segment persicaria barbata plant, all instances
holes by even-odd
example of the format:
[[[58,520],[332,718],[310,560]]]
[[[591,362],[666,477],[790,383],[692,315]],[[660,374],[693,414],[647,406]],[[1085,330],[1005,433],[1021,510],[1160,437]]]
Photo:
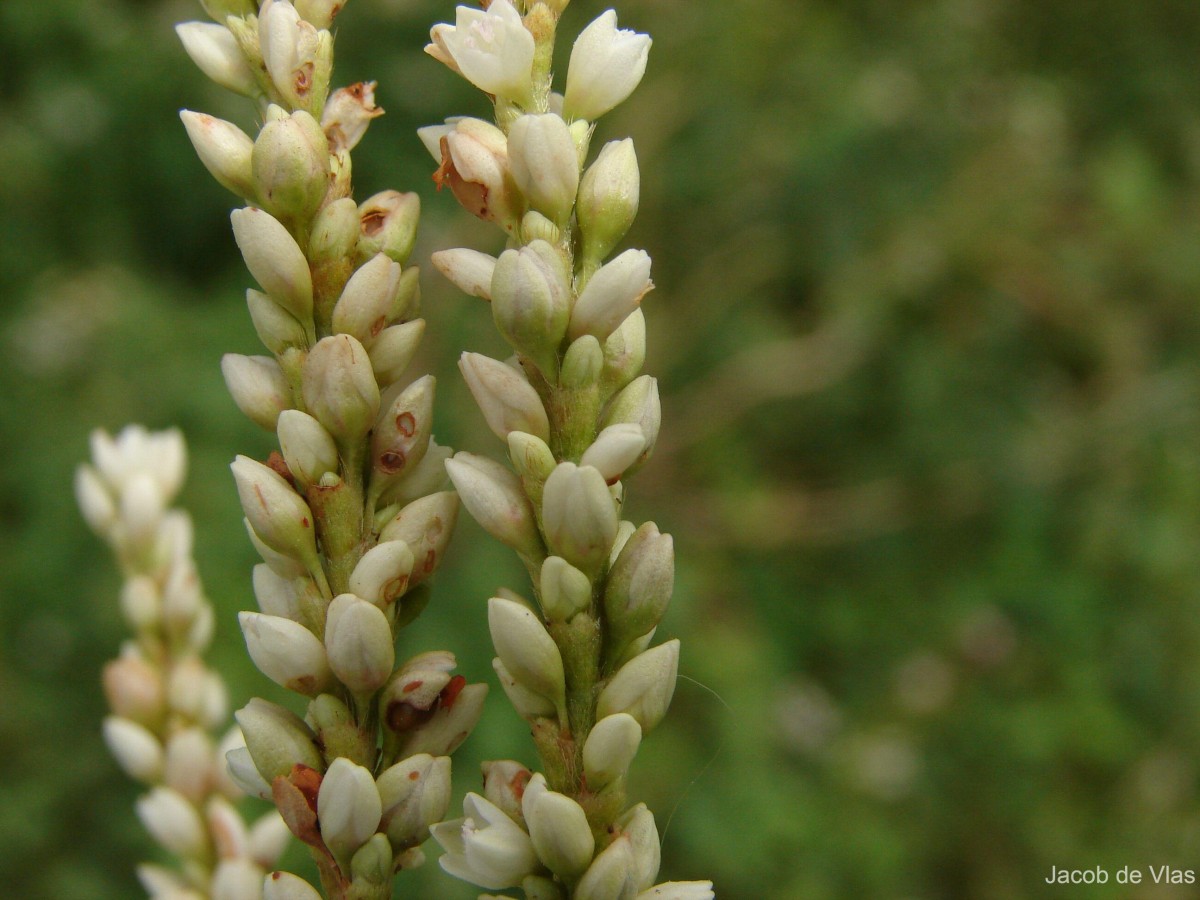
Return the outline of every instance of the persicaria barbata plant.
[[[675,560],[670,535],[620,519],[625,480],[654,449],[661,416],[656,380],[640,373],[647,343],[641,301],[652,288],[649,255],[633,248],[612,256],[638,210],[639,170],[631,140],[612,141],[587,162],[595,121],[629,96],[644,75],[651,38],[619,28],[611,9],[587,26],[574,42],[563,94],[552,93],[551,63],[562,0],[459,6],[455,25],[436,25],[427,52],[489,95],[496,122],[457,117],[419,132],[439,165],[435,177],[470,212],[501,227],[509,246],[497,257],[469,248],[435,253],[435,266],[461,289],[490,302],[494,322],[516,354],[506,362],[464,352],[459,367],[490,428],[506,444],[512,469],[485,456],[449,450],[432,440],[434,379],[406,374],[422,336],[417,268],[408,264],[420,209],[417,196],[388,190],[359,203],[351,197],[351,152],[378,114],[372,82],[331,90],[335,0],[201,0],[213,22],[188,22],[177,28],[188,55],[211,80],[254,101],[263,124],[253,138],[232,123],[187,110],[180,115],[198,155],[214,178],[246,203],[232,214],[233,235],[258,288],[247,290],[247,308],[267,355],[225,355],[221,371],[238,409],[278,437],[279,450],[263,461],[239,455],[232,468],[250,540],[263,559],[252,574],[258,609],[239,615],[248,652],[261,673],[307,700],[304,716],[257,698],[235,713],[241,736],[227,746],[228,772],[212,761],[203,785],[173,781],[172,744],[188,734],[190,759],[201,759],[218,716],[215,681],[197,660],[212,630],[177,517],[162,513],[181,479],[182,444],[177,435],[96,438],[96,468],[81,469],[77,489],[87,519],[114,544],[131,581],[121,601],[140,639],[105,676],[115,714],[105,733],[123,768],[156,788],[138,809],[153,835],[183,860],[180,874],[147,869],[142,879],[153,896],[307,900],[321,895],[294,874],[262,872],[277,856],[281,823],[313,851],[324,896],[344,900],[391,898],[394,875],[423,862],[420,846],[431,833],[443,848],[442,869],[486,890],[520,888],[529,900],[711,900],[711,881],[657,883],[660,837],[651,811],[626,797],[627,773],[642,739],[664,717],[675,689],[680,642],[652,643],[672,593]],[[450,755],[476,725],[488,687],[455,676],[453,654],[429,651],[397,664],[396,641],[429,601],[429,583],[450,538],[460,500],[487,531],[517,552],[530,574],[535,603],[505,589],[486,604],[498,682],[531,728],[542,772],[510,760],[485,763],[483,794],[468,793],[461,818],[444,822],[450,799]],[[248,834],[213,793],[233,786],[274,802],[278,812]],[[198,676],[148,713],[138,705],[154,679],[180,682],[185,664]],[[126,446],[151,475],[134,477],[110,446]],[[180,567],[189,574],[187,603],[177,598]],[[153,463],[159,441],[170,464]]]

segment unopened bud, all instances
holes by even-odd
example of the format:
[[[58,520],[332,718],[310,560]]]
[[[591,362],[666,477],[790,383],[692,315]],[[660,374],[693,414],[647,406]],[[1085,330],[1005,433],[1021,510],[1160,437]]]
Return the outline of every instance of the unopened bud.
[[[627,468],[637,461],[645,447],[645,437],[639,426],[627,423],[620,423],[603,429],[581,457],[580,464],[593,467],[600,471],[607,483],[611,485],[618,481]]]
[[[202,821],[195,807],[180,793],[168,787],[157,787],[136,802],[136,811],[144,827],[159,844],[172,853],[185,858],[199,858],[204,856],[208,849],[208,838]]]
[[[254,532],[269,549],[306,563],[316,559],[315,536],[312,513],[307,504],[280,475],[270,468],[245,456],[239,456],[231,466],[244,512]]]
[[[325,644],[330,666],[338,679],[352,691],[359,694],[369,694],[381,687],[391,674],[395,659],[394,640],[389,623],[381,610],[369,602],[352,594],[341,594],[330,603],[326,621]]]
[[[271,787],[259,772],[247,747],[243,745],[228,750],[225,756],[226,765],[229,777],[235,786],[248,795],[267,800],[271,799],[272,791]]]
[[[529,689],[548,698],[562,711],[565,703],[565,679],[562,660],[558,647],[534,613],[519,603],[494,597],[488,601],[489,630],[498,656],[515,679]]]
[[[564,356],[560,379],[561,384],[565,387],[578,389],[589,387],[597,383],[602,373],[603,361],[603,351],[599,340],[592,335],[587,334],[573,341]]]
[[[401,297],[402,267],[385,254],[379,253],[358,268],[347,283],[332,312],[332,326],[335,332],[352,335],[368,348],[377,335],[389,324],[399,318],[403,308],[401,300],[407,301],[408,297]],[[409,297],[415,289],[415,274],[409,278]]]
[[[302,371],[302,391],[305,404],[310,413],[340,442],[352,444],[363,438],[374,424],[380,406],[380,395],[368,354],[360,342],[350,335],[338,334],[322,338],[310,351]]]
[[[336,856],[346,860],[376,832],[382,812],[380,796],[370,771],[340,756],[331,763],[321,782],[317,800],[317,810],[322,840]]]
[[[332,674],[322,644],[311,631],[291,619],[251,612],[240,612],[239,619],[249,654],[258,669],[271,680],[288,689],[313,697],[327,688],[330,683]]]
[[[508,135],[508,152],[513,178],[532,206],[554,222],[565,223],[575,202],[580,178],[578,154],[570,131],[561,117],[552,113],[521,115],[510,127]]]
[[[260,9],[258,20],[258,36],[264,66],[277,92],[290,107],[306,109],[315,116],[319,114],[327,97],[332,60],[332,37],[329,32],[301,19],[292,4],[283,0],[265,0]]]
[[[339,460],[337,448],[331,436],[319,422],[311,416],[299,410],[289,409],[280,414],[276,424],[276,428],[283,457],[293,477],[305,486],[318,483],[327,472],[338,472]]]
[[[161,777],[164,763],[164,749],[158,738],[145,727],[129,719],[109,715],[103,721],[103,737],[108,748],[124,772],[132,778],[143,783],[153,783]]]
[[[305,321],[312,316],[313,293],[312,282],[307,260],[293,237],[279,221],[263,210],[251,207],[233,211],[231,218],[235,238],[248,268],[265,292],[299,320]]]
[[[638,888],[632,850],[629,839],[622,833],[596,857],[576,886],[572,896],[573,900],[614,900],[618,898],[632,897]]]
[[[564,100],[564,111],[567,117],[594,121],[627,98],[637,86],[644,74],[651,42],[650,36],[617,28],[617,14],[611,9],[603,13],[583,30],[575,41],[570,57]]]
[[[510,366],[480,354],[466,352],[460,357],[459,368],[490,429],[503,441],[511,431],[520,431],[536,435],[544,440],[549,439],[549,420],[541,400],[536,391],[522,375]]]
[[[585,172],[580,183],[576,211],[583,242],[583,256],[598,263],[608,255],[626,233],[637,214],[640,192],[640,176],[634,146],[631,138],[605,144],[594,162]]]
[[[428,448],[432,425],[432,408],[436,385],[435,377],[426,375],[409,385],[395,397],[387,411],[376,424],[371,437],[371,463],[374,471],[373,478],[397,478],[419,463]]]
[[[522,477],[540,483],[544,482],[556,465],[552,451],[543,439],[527,433],[513,430],[508,436],[509,457],[518,474]]]
[[[263,870],[251,860],[243,858],[226,858],[219,861],[213,870],[209,888],[212,900],[242,900],[242,898],[253,898],[257,900],[261,895],[263,880]]]
[[[674,692],[678,668],[679,640],[672,640],[641,653],[623,666],[601,692],[597,706],[597,716],[602,717],[621,712],[627,713],[637,720],[644,734],[650,732],[665,715]]]
[[[357,247],[357,253],[360,260],[368,259],[379,253],[383,253],[396,262],[405,264],[412,251],[420,212],[420,201],[417,194],[388,190],[370,197],[359,206],[360,231]]]
[[[511,234],[516,231],[524,211],[524,199],[512,176],[508,157],[507,138],[499,128],[480,119],[466,118],[456,122],[449,130],[434,126],[440,137],[440,152],[434,155],[442,161],[435,178],[439,186],[449,186],[455,197],[467,211],[486,221],[492,221]]]
[[[638,461],[638,465],[649,457],[657,440],[661,424],[661,407],[657,380],[650,375],[643,375],[633,380],[614,397],[604,412],[600,423],[602,428],[621,423],[630,423],[639,426],[646,438],[646,447]]]
[[[343,197],[329,203],[320,210],[313,222],[308,248],[310,259],[315,263],[325,263],[342,260],[354,250],[359,235],[360,223],[357,205],[350,197]]]
[[[515,475],[504,466],[485,457],[460,451],[446,463],[446,469],[463,503],[472,516],[491,535],[524,556],[537,559],[541,557],[543,549],[533,510]]]
[[[215,775],[213,764],[214,750],[212,739],[204,729],[199,727],[188,727],[174,733],[166,740],[163,779],[166,785],[178,791],[194,803],[200,803],[211,791]]]
[[[434,252],[431,258],[434,265],[444,276],[466,294],[488,300],[492,299],[491,288],[495,267],[497,262],[496,258],[475,250],[464,248],[458,248]]]
[[[624,814],[616,822],[630,842],[637,885],[640,889],[649,889],[658,873],[661,861],[661,843],[654,817],[644,803],[639,803]]]
[[[265,347],[273,353],[280,354],[291,347],[306,345],[307,339],[305,326],[290,313],[267,295],[254,289],[248,289],[246,295],[248,309],[256,332]]]
[[[482,771],[484,779],[484,796],[519,824],[524,823],[521,805],[525,788],[532,776],[532,772],[525,766],[513,760],[496,760],[482,762]]]
[[[236,39],[225,26],[213,23],[187,22],[176,25],[176,32],[190,58],[204,74],[217,84],[240,95],[253,96],[258,90],[257,81]]]
[[[95,533],[104,536],[115,521],[117,512],[115,503],[107,486],[95,469],[85,464],[78,467],[74,483],[76,499],[84,519]]]
[[[618,520],[615,506],[603,475],[595,468],[565,462],[559,464],[546,481],[543,494],[543,523],[550,548],[573,565],[586,573],[596,571],[608,556],[617,531]]]
[[[549,556],[542,565],[540,581],[540,593],[543,610],[550,621],[566,622],[579,613],[589,608],[592,600],[592,585],[590,579],[585,574],[557,556]]]
[[[430,576],[440,561],[450,540],[457,518],[459,498],[454,492],[444,491],[417,498],[408,504],[381,530],[380,541],[404,541],[413,553],[415,564],[410,580],[410,589]]]
[[[111,661],[104,666],[102,677],[104,690],[109,706],[116,715],[153,728],[163,713],[166,695],[162,677],[159,671],[139,656],[132,653],[124,653],[117,659]]]
[[[583,750],[584,771],[589,789],[597,791],[624,778],[640,744],[643,730],[635,718],[625,713],[618,713],[601,718],[593,728],[586,739]]]
[[[493,659],[493,668],[500,684],[510,702],[519,716],[531,722],[539,718],[550,718],[557,715],[558,710],[554,701],[532,690],[519,681],[510,673],[498,657]]]
[[[545,777],[540,774],[534,775],[524,793],[522,808],[529,835],[540,860],[554,873],[563,879],[571,879],[581,874],[592,860],[595,844],[585,812],[579,804],[565,795],[545,789]]]
[[[603,342],[638,307],[644,296],[654,287],[650,278],[651,260],[646,251],[631,249],[622,253],[599,269],[588,281],[572,309],[568,334],[573,340],[584,334],[592,334]]]
[[[603,347],[603,365],[602,386],[606,396],[619,390],[631,382],[639,373],[645,361],[646,349],[646,330],[644,313],[639,307],[630,314],[606,340]]]
[[[243,198],[254,197],[251,168],[251,153],[254,143],[241,129],[231,123],[206,114],[183,110],[180,116],[198,156],[205,167],[222,186]]]
[[[547,242],[539,240],[525,247],[505,251],[496,262],[491,288],[493,317],[499,330],[513,348],[533,360],[543,372],[553,379],[558,369],[557,351],[567,327],[571,304],[569,276],[563,256]]]
[[[377,780],[377,787],[382,801],[383,811],[381,826],[393,847],[398,848],[418,846],[428,838],[430,826],[444,819],[451,797],[451,762],[449,757],[434,757],[425,753],[412,756],[394,765],[381,774]]]
[[[272,810],[258,818],[249,829],[247,850],[253,860],[265,868],[275,865],[287,847],[291,837],[288,827],[276,810]]]
[[[408,545],[402,541],[385,541],[368,550],[359,561],[349,579],[348,585],[351,592],[385,610],[404,594],[408,587],[414,563],[414,557]]]
[[[671,536],[661,534],[654,523],[646,523],[628,540],[609,573],[605,588],[604,602],[609,625],[617,642],[622,644],[644,634],[657,626],[669,603],[673,591],[674,571],[674,550]]]
[[[297,110],[288,117],[267,121],[254,142],[252,158],[253,175],[258,197],[277,217],[305,222],[314,214],[324,198],[330,183],[329,144],[320,125],[307,111]]]
[[[270,784],[276,777],[289,775],[296,764],[305,765],[319,772],[324,769],[321,754],[315,743],[313,731],[297,716],[283,707],[260,698],[252,698],[247,705],[235,713],[235,718],[244,735],[247,750],[263,780]],[[233,752],[228,758],[233,769]]]
[[[264,356],[247,356],[229,353],[222,356],[221,369],[227,388],[240,411],[262,428],[274,431],[279,414],[291,406],[291,388],[277,362],[273,358]]]
[[[382,386],[387,386],[399,381],[413,360],[425,330],[425,323],[422,318],[384,328],[373,341],[368,350],[370,360],[377,382]]]
[[[262,890],[262,900],[321,900],[321,895],[314,888],[301,878],[291,873],[280,871],[274,871],[265,877]]]

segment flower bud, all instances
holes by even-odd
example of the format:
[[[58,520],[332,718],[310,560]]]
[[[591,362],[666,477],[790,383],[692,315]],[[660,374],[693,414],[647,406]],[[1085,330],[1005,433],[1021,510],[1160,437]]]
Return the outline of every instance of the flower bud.
[[[442,162],[434,178],[440,187],[449,186],[456,199],[467,211],[484,220],[494,222],[510,234],[515,234],[524,210],[524,198],[514,181],[510,170],[506,137],[498,127],[478,119],[466,118],[458,121],[447,131],[438,125],[430,136],[439,135],[440,152],[434,155]]]
[[[110,715],[103,720],[103,737],[108,748],[124,772],[133,779],[145,783],[156,782],[161,776],[164,763],[164,749],[158,738],[143,726],[129,719]]]
[[[646,448],[642,453],[637,464],[645,461],[652,451],[657,439],[661,423],[661,408],[657,380],[650,375],[643,375],[633,380],[612,399],[601,418],[601,427],[605,428],[618,423],[630,423],[639,426],[646,438]]]
[[[482,771],[484,779],[484,796],[516,822],[522,826],[524,821],[521,803],[525,788],[532,776],[532,772],[525,766],[513,760],[494,760],[482,762]]]
[[[321,895],[303,879],[291,873],[280,871],[275,871],[266,876],[263,885],[262,900],[321,900]]]
[[[341,594],[330,603],[326,621],[325,642],[330,666],[338,679],[352,691],[359,694],[369,694],[381,687],[391,674],[395,659],[394,639],[388,621],[381,610],[367,601],[352,594]]]
[[[363,882],[375,886],[389,885],[393,870],[393,850],[385,835],[377,833],[367,840],[353,855],[350,866],[352,880],[360,886]]]
[[[643,77],[652,40],[649,36],[628,30],[618,30],[616,12],[610,9],[603,13],[583,30],[575,42],[571,53],[564,97],[564,112],[568,119],[580,118],[594,121],[623,101],[631,94]]]
[[[560,382],[564,387],[578,389],[586,388],[596,384],[601,376],[603,364],[603,352],[599,340],[592,335],[587,334],[573,341],[564,356],[560,378]]]
[[[513,348],[531,359],[552,379],[558,368],[557,351],[566,331],[570,310],[571,296],[568,272],[562,255],[545,241],[539,240],[525,247],[504,251],[497,261],[491,285],[492,311],[498,329]]]
[[[208,830],[213,840],[215,855],[220,858],[246,857],[248,850],[248,838],[246,824],[237,810],[225,797],[213,795],[203,804],[204,816]],[[261,871],[255,887],[261,887]]]
[[[104,690],[109,706],[116,715],[136,722],[143,725],[154,726],[163,713],[166,696],[161,673],[134,652],[123,652],[120,657],[107,663],[103,669],[102,678]]]
[[[497,262],[496,258],[475,250],[464,248],[458,248],[434,252],[431,258],[434,265],[444,276],[466,294],[488,300],[492,299],[491,288],[495,267]]]
[[[376,545],[365,553],[353,570],[348,583],[351,593],[372,603],[385,610],[404,594],[407,589],[414,564],[414,557],[408,545],[402,541],[386,541]]]
[[[646,523],[629,539],[609,573],[605,588],[604,602],[609,625],[618,643],[623,643],[642,635],[658,625],[668,605],[673,591],[674,571],[673,542],[671,536],[660,534],[655,523]]]
[[[625,713],[617,713],[600,719],[590,732],[584,744],[583,753],[584,771],[589,789],[597,791],[624,778],[640,744],[643,730],[635,718]]]
[[[437,757],[450,755],[459,747],[479,721],[488,689],[487,684],[469,684],[450,697],[444,692],[431,718],[406,734],[398,747],[398,754],[405,757],[426,753]]]
[[[272,798],[272,789],[259,772],[247,747],[241,746],[230,749],[226,753],[225,758],[228,775],[235,786],[248,795],[267,800]]]
[[[263,881],[263,870],[251,860],[240,858],[228,858],[220,860],[214,868],[209,886],[211,900],[258,900],[261,896]]]
[[[420,201],[417,194],[389,190],[371,196],[359,206],[360,230],[357,248],[358,260],[368,259],[379,253],[383,253],[397,263],[405,264],[412,251],[420,212]]]
[[[104,536],[112,526],[116,518],[116,508],[113,498],[103,480],[93,468],[85,464],[77,467],[75,479],[75,495],[83,517],[91,529],[99,535]]]
[[[252,207],[232,211],[231,220],[236,241],[252,275],[267,294],[303,323],[312,316],[313,293],[312,282],[307,260],[293,237],[279,221],[263,210]]]
[[[658,873],[661,861],[661,843],[654,817],[644,803],[639,803],[621,816],[617,823],[629,840],[634,864],[635,874],[638,889],[646,889],[650,887]]]
[[[285,823],[276,810],[272,810],[258,818],[249,829],[247,851],[254,861],[265,868],[273,866],[283,854],[290,841],[290,833]]]
[[[169,897],[173,900],[204,900],[203,896],[192,891],[185,883],[180,875],[164,867],[151,864],[144,863],[136,866],[136,874],[143,887],[151,897]]]
[[[578,883],[572,895],[573,900],[619,900],[633,895],[637,888],[632,849],[628,838],[622,833],[596,857]]]
[[[460,357],[459,368],[489,427],[502,440],[506,440],[509,432],[520,431],[532,434],[544,440],[549,440],[549,420],[541,400],[536,391],[522,375],[510,366],[480,354],[466,352]]]
[[[331,436],[317,420],[302,411],[291,409],[280,412],[276,427],[283,457],[293,477],[305,487],[319,482],[326,473],[338,471],[339,459],[337,448]]]
[[[565,224],[574,204],[580,180],[579,158],[571,132],[561,117],[552,113],[522,115],[510,126],[508,136],[508,152],[513,178],[533,208],[543,213],[554,222]]]
[[[520,477],[542,484],[554,469],[556,462],[550,449],[544,440],[533,435],[518,431],[511,431],[508,436],[509,458]]]
[[[332,326],[335,332],[351,334],[367,348],[384,328],[399,317],[402,310],[401,299],[401,266],[385,254],[379,252],[354,272],[333,309]],[[415,275],[411,280],[410,296],[415,287]]]
[[[545,780],[541,773],[534,775],[524,794],[522,809],[529,835],[540,860],[554,873],[564,879],[572,879],[584,871],[592,859],[595,843],[585,812],[579,804],[563,794],[544,789]],[[539,782],[542,790],[535,789]]]
[[[533,510],[516,477],[506,467],[485,457],[460,451],[451,459],[446,461],[446,469],[463,503],[472,516],[491,535],[524,556],[537,559],[541,557],[543,550]]]
[[[229,353],[222,356],[221,369],[227,388],[239,410],[259,426],[270,431],[274,431],[279,414],[291,405],[291,389],[279,365],[273,358],[264,356],[247,356]]]
[[[157,787],[136,801],[136,811],[144,827],[159,844],[169,851],[186,859],[204,857],[208,848],[208,837],[199,814],[193,805],[180,793],[168,787]]]
[[[590,579],[583,573],[558,556],[546,557],[541,569],[540,586],[541,603],[546,616],[550,621],[567,622],[577,614],[589,608],[592,600],[592,585]]]
[[[317,797],[317,810],[322,839],[337,858],[348,858],[376,832],[382,813],[380,796],[370,771],[343,757],[333,760],[322,780]]]
[[[436,382],[433,376],[426,375],[409,385],[395,397],[386,414],[381,417],[374,429],[371,440],[371,462],[374,470],[372,478],[399,478],[410,468],[417,465],[428,448],[432,425],[432,411]]]
[[[327,204],[319,211],[313,222],[308,246],[309,258],[315,263],[326,263],[342,260],[354,251],[360,230],[360,222],[357,204],[350,197],[342,197]]]
[[[298,110],[284,118],[267,121],[254,142],[251,163],[258,197],[277,217],[305,222],[317,211],[330,185],[330,154],[328,142],[319,123],[306,111]]]
[[[217,84],[236,93],[253,97],[258,91],[257,81],[233,34],[224,25],[198,22],[185,22],[176,26],[176,32],[190,58],[204,74]]]
[[[338,334],[323,338],[312,348],[303,366],[301,384],[304,402],[308,410],[331,434],[337,441],[352,445],[363,438],[373,426],[379,410],[380,394],[367,352],[360,342],[350,335]]]
[[[421,497],[408,504],[381,530],[380,541],[404,541],[413,553],[415,563],[409,586],[410,590],[431,575],[440,561],[452,534],[457,517],[459,498],[454,492],[444,491]]]
[[[446,852],[438,862],[448,874],[486,889],[496,889],[519,886],[525,877],[538,869],[539,863],[531,841],[526,832],[501,810],[481,796],[469,792],[463,803],[464,817],[434,825],[431,829],[432,836]]]
[[[323,645],[311,631],[291,619],[251,612],[240,612],[239,619],[249,654],[256,667],[271,680],[288,689],[313,697],[327,688],[331,680],[331,673]]]
[[[651,259],[645,251],[632,249],[624,252],[600,268],[590,279],[579,296],[572,311],[568,333],[573,340],[584,334],[591,334],[603,341],[637,308],[645,294],[654,287],[650,277]]]
[[[307,563],[316,559],[315,538],[312,513],[307,504],[280,475],[270,468],[245,456],[238,456],[231,466],[244,512],[252,529],[267,547],[279,553]]]
[[[442,446],[430,439],[424,452],[416,464],[406,470],[402,478],[387,485],[377,505],[377,527],[382,527],[396,512],[396,507],[428,495],[447,489],[450,484],[444,463],[454,454],[452,448]]]
[[[597,714],[601,718],[621,712],[627,713],[637,720],[644,734],[650,732],[665,715],[674,691],[678,668],[679,640],[672,640],[641,653],[623,666],[603,689],[598,699]]]
[[[246,295],[248,309],[256,332],[265,347],[275,354],[280,354],[291,347],[307,345],[307,337],[305,328],[293,315],[264,293],[249,288]]]
[[[538,718],[548,718],[556,716],[558,711],[554,701],[526,687],[511,674],[499,658],[494,658],[493,669],[502,688],[518,715],[530,722]]]
[[[465,6],[456,7],[456,25],[438,24],[431,31],[431,44],[425,48],[426,52],[445,63],[483,91],[520,102],[527,98],[531,87],[535,43],[533,35],[526,29],[520,14],[508,0],[495,0],[484,11]]]
[[[320,772],[324,766],[311,729],[296,715],[283,707],[259,698],[252,698],[247,705],[235,713],[235,718],[245,737],[247,750],[257,771],[269,786],[277,777],[289,775],[296,764],[303,765]],[[235,765],[240,766],[241,759],[235,762],[236,750],[227,755],[232,775],[239,777]]]
[[[543,494],[543,524],[549,545],[554,552],[585,573],[596,571],[608,557],[618,526],[617,512],[603,475],[594,468],[565,462],[559,464],[547,479]]]
[[[608,255],[626,233],[637,214],[640,192],[640,173],[632,139],[608,142],[601,150],[593,164],[585,171],[579,185],[576,213],[582,236],[582,257],[599,263]]]
[[[381,826],[392,846],[397,849],[418,846],[428,838],[430,826],[444,819],[451,797],[451,762],[449,757],[434,757],[428,754],[417,754],[394,765],[381,774],[377,780],[377,786],[382,802],[383,812]]]
[[[711,881],[692,881],[688,882],[669,882],[656,885],[638,894],[634,900],[714,900],[715,896]]]
[[[639,426],[627,423],[619,423],[603,429],[581,457],[580,464],[593,467],[600,471],[609,485],[619,481],[624,471],[638,459],[645,447],[645,438]]]
[[[264,66],[276,90],[290,107],[307,109],[313,115],[319,114],[326,100],[332,63],[332,37],[327,30],[319,30],[311,23],[301,20],[295,8],[286,0],[265,0],[260,9],[258,20],[258,35]]]
[[[203,728],[188,727],[174,733],[166,740],[163,779],[167,786],[179,792],[194,803],[200,803],[211,790],[215,777],[214,764],[214,748],[212,740]]]
[[[627,386],[638,374],[645,360],[646,350],[645,317],[640,307],[630,314],[604,342],[603,355],[602,392],[606,397]]]
[[[385,328],[380,332],[368,349],[369,358],[378,384],[388,386],[399,380],[412,362],[424,333],[425,325],[424,320],[417,319]]]
[[[488,602],[489,628],[497,654],[505,667],[520,684],[552,701],[561,712],[565,708],[565,678],[562,660],[558,647],[534,613],[520,604],[509,600],[493,597]]]
[[[352,150],[360,142],[372,120],[384,114],[384,110],[376,106],[374,92],[377,82],[359,82],[333,92],[326,103],[321,118],[321,124],[333,148],[346,151]]]
[[[236,125],[209,115],[183,110],[179,114],[198,156],[205,167],[221,185],[240,197],[254,197],[251,168],[251,152],[254,145],[250,138]]]

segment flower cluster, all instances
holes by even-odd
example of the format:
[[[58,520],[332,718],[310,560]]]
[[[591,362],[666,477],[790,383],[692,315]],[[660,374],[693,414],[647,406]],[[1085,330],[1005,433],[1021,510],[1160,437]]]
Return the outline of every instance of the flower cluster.
[[[462,818],[434,826],[445,871],[486,889],[521,888],[530,900],[611,900],[654,897],[699,900],[713,897],[711,882],[654,883],[659,870],[659,838],[653,816],[642,804],[627,806],[625,777],[642,739],[664,717],[675,689],[680,642],[651,643],[673,591],[673,541],[651,522],[638,526],[621,518],[625,479],[649,457],[657,439],[661,414],[656,380],[640,373],[647,343],[641,302],[652,288],[649,255],[635,248],[611,256],[638,212],[640,177],[632,141],[612,141],[587,164],[595,120],[626,99],[642,79],[651,42],[648,36],[617,28],[616,13],[608,10],[584,29],[573,46],[563,95],[553,94],[550,64],[562,2],[492,0],[483,11],[459,6],[455,24],[436,25],[427,52],[492,96],[497,121],[455,117],[419,133],[439,165],[435,178],[471,213],[502,228],[510,244],[497,258],[470,248],[435,253],[436,267],[465,292],[490,302],[493,320],[515,355],[504,361],[466,352],[459,367],[489,427],[506,446],[512,468],[483,456],[460,451],[445,465],[466,509],[490,534],[517,552],[530,573],[536,605],[506,591],[487,604],[497,677],[517,712],[531,724],[544,774],[506,760],[486,765],[484,795],[468,794]]]
[[[289,836],[282,819],[273,811],[248,826],[231,803],[242,794],[226,773],[225,754],[243,743],[236,726],[222,739],[217,734],[227,721],[226,689],[219,675],[204,664],[203,655],[213,635],[213,609],[204,596],[192,555],[192,523],[184,511],[169,508],[185,477],[185,447],[179,432],[150,433],[137,426],[128,426],[115,439],[100,430],[91,434],[92,462],[76,472],[76,495],[86,521],[113,549],[125,579],[120,595],[120,609],[134,636],[104,669],[103,682],[111,712],[102,725],[105,741],[124,772],[151,790],[137,801],[137,814],[155,841],[181,861],[179,872],[148,863],[139,867],[139,876],[150,897],[166,900],[257,900],[262,896],[264,875],[275,863]]]
[[[358,204],[351,196],[351,152],[380,111],[370,82],[330,92],[333,42],[328,26],[340,2],[208,0],[215,23],[186,23],[177,29],[190,56],[216,82],[258,100],[264,125],[253,139],[229,122],[185,110],[182,120],[202,162],[219,182],[248,203],[232,213],[233,235],[258,288],[247,291],[249,314],[269,356],[226,355],[221,366],[234,403],[252,420],[277,435],[280,450],[263,462],[239,455],[232,468],[251,540],[263,558],[252,576],[258,610],[240,614],[248,654],[266,677],[309,699],[305,716],[255,698],[236,714],[246,744],[228,756],[232,775],[248,791],[273,800],[292,832],[312,849],[327,897],[390,898],[394,872],[421,864],[420,846],[449,804],[450,754],[475,726],[487,686],[465,684],[450,653],[432,651],[397,664],[395,640],[429,602],[428,580],[441,560],[457,516],[458,498],[447,486],[444,464],[451,451],[432,440],[434,378],[405,375],[421,339],[417,268],[407,265],[420,209],[416,195],[387,190]],[[267,880],[267,897],[289,900],[317,895],[299,879],[278,874]]]

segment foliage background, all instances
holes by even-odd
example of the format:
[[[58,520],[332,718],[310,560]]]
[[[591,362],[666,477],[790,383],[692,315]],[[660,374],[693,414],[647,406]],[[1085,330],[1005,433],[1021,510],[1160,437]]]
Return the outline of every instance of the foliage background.
[[[654,461],[631,483],[632,511],[677,535],[678,597],[660,634],[684,638],[683,674],[671,717],[643,748],[635,791],[663,816],[666,877],[713,877],[724,900],[856,898],[1187,897],[1194,888],[1047,888],[1049,867],[1200,866],[1200,302],[1200,6],[1181,0],[931,0],[622,0],[621,23],[654,35],[651,69],[637,95],[603,123],[600,139],[634,135],[643,165],[643,212],[629,240],[654,255],[657,290],[648,299],[652,371],[663,384],[665,433]],[[189,0],[13,0],[0,4],[0,682],[0,881],[7,897],[118,898],[138,896],[131,865],[149,853],[130,808],[136,793],[103,752],[98,669],[122,640],[109,561],[75,514],[69,481],[92,426],[181,425],[194,452],[185,501],[197,517],[200,567],[221,618],[217,659],[237,703],[265,686],[240,649],[233,612],[250,604],[248,548],[226,465],[236,451],[266,454],[269,438],[240,420],[218,376],[221,352],[257,352],[240,297],[247,281],[228,230],[226,196],[197,164],[174,114],[183,105],[249,124],[246,111],[191,68],[170,27],[200,12]],[[430,163],[412,129],[452,113],[484,113],[476,95],[419,52],[428,25],[453,14],[442,0],[354,0],[339,23],[340,81],[376,78],[387,111],[354,156],[359,197],[389,186],[420,191],[426,206],[419,260],[438,247],[496,241],[431,188]],[[523,584],[507,556],[466,520],[410,651],[450,646],[474,680],[491,678],[482,601],[500,584]],[[426,364],[440,375],[439,440],[497,454],[453,368],[461,348],[502,353],[484,309],[428,276]],[[527,736],[499,697],[455,764],[461,793],[482,755],[533,758]],[[428,865],[409,897],[472,897]],[[604,4],[575,0],[564,28],[572,34]]]

